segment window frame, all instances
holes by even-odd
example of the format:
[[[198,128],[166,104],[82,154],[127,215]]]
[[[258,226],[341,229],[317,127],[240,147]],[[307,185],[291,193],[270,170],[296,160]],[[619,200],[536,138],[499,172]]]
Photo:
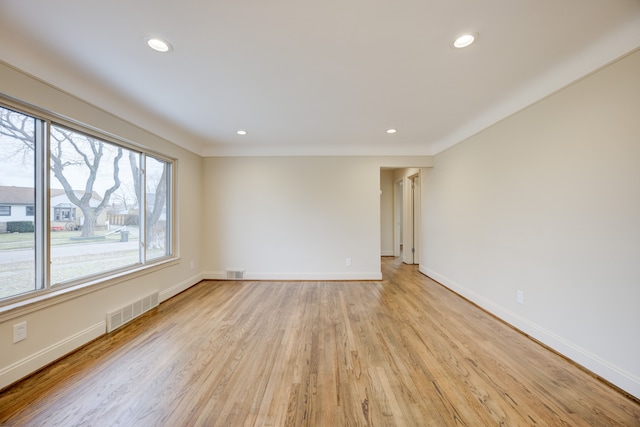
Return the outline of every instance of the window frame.
[[[177,264],[179,258],[177,241],[176,188],[178,165],[178,160],[116,135],[57,114],[19,101],[0,93],[0,106],[34,118],[36,123],[35,138],[42,140],[36,145],[34,154],[35,178],[34,182],[35,192],[34,217],[36,247],[35,252],[36,274],[34,290],[0,299],[0,315],[8,310],[35,305],[39,307],[57,303],[58,298],[66,298],[79,293],[83,294],[114,285],[170,265]],[[150,156],[166,163],[168,170],[167,190],[168,194],[166,205],[168,231],[166,235],[167,252],[164,256],[148,260],[145,253],[140,263],[99,273],[60,283],[50,283],[50,224],[54,219],[49,197],[50,173],[50,129],[52,125],[61,126],[136,153],[142,158]],[[141,182],[146,186],[146,176]],[[146,214],[146,207],[141,216]]]
[[[8,216],[8,217],[12,216],[12,205],[8,204],[4,204],[0,205],[0,216]],[[9,213],[4,213],[7,212]]]

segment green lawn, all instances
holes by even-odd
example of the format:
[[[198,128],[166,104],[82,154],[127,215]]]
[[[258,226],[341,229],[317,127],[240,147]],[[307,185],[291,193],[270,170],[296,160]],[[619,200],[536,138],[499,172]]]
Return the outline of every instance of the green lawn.
[[[26,248],[30,248],[34,246],[34,233],[0,233],[0,250],[8,250]]]
[[[34,248],[34,233],[0,233],[0,251],[30,248]],[[50,234],[51,246],[71,244],[81,244],[87,242],[80,240],[72,240],[71,237],[80,237],[81,231],[52,231]],[[120,241],[121,238],[119,232],[106,236],[107,232],[106,230],[95,231],[95,236],[105,236],[103,240],[92,240],[91,243],[112,242]],[[129,230],[129,240],[135,240],[138,238],[138,230]]]

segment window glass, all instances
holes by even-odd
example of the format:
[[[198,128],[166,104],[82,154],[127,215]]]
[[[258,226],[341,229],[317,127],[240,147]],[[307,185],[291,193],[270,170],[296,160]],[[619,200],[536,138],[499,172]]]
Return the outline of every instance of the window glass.
[[[36,243],[33,216],[29,216],[23,206],[26,205],[35,206],[35,164],[34,147],[36,146],[35,121],[33,117],[0,107],[0,299],[25,293],[37,289],[35,273]]]
[[[147,231],[146,236],[146,259],[152,259],[167,256],[170,252],[169,236],[170,236],[168,224],[170,210],[167,208],[170,207],[168,178],[170,170],[170,165],[166,162],[147,155],[146,160],[146,227]]]
[[[126,188],[134,188],[134,180],[129,162],[130,151],[97,138],[53,124],[50,133],[50,205],[51,209],[50,252],[50,276],[53,285],[140,263],[139,246],[140,234],[137,225],[125,222],[109,221],[110,217],[125,211],[129,206],[124,205]],[[136,200],[130,200],[131,212],[136,216]]]

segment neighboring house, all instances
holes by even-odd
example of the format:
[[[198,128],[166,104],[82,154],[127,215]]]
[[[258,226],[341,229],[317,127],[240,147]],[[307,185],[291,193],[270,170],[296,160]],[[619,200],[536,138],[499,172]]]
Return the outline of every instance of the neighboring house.
[[[5,230],[5,226],[7,222],[16,221],[33,221],[35,210],[35,196],[34,189],[29,187],[0,186],[0,231]],[[61,225],[63,226],[69,223],[74,223],[77,225],[82,225],[84,220],[82,212],[77,206],[71,203],[64,190],[60,189],[50,189],[50,220],[51,226]],[[102,201],[102,197],[94,191],[89,205],[96,206]],[[104,210],[97,219],[97,224],[101,225],[105,223],[108,218]],[[78,190],[73,190],[79,198],[83,192]]]
[[[0,186],[0,223],[4,223],[12,221],[33,221],[35,211],[34,210],[35,189],[26,187],[13,187]]]

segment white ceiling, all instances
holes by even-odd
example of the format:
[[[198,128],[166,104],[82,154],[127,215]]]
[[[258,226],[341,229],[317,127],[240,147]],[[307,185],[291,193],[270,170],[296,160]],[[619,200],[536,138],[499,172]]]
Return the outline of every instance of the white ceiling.
[[[0,59],[112,113],[202,155],[433,155],[640,46],[640,0],[326,0],[313,2],[306,0],[209,0],[1,0],[0,5]],[[145,36],[162,36],[174,46],[169,54],[155,53],[144,44]],[[457,35],[470,31],[480,34],[476,43],[464,50],[453,49],[452,42]],[[387,135],[385,129],[398,128],[397,134]],[[235,134],[240,128],[249,132],[244,137]]]

